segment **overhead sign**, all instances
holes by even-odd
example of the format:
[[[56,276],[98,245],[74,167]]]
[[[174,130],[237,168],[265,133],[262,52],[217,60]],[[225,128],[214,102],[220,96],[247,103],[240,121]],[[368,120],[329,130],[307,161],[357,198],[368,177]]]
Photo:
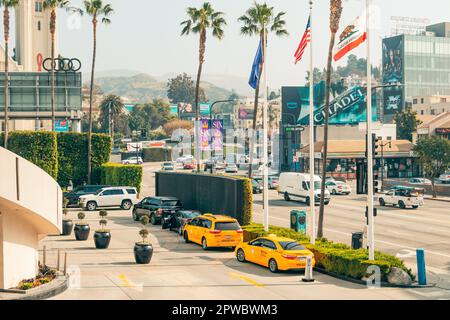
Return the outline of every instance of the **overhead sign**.
[[[403,82],[404,69],[403,46],[403,36],[394,37],[383,39],[382,45],[383,49],[383,55],[382,59],[383,67],[383,84],[387,84],[394,83]]]
[[[69,122],[66,118],[65,120],[56,120],[55,123],[55,132],[69,132]]]

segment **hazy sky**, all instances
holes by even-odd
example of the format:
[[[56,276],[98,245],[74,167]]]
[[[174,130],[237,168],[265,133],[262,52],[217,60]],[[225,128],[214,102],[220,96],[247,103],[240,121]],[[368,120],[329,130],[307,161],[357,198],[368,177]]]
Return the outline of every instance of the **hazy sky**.
[[[125,69],[141,71],[153,75],[160,75],[170,72],[185,72],[193,74],[197,71],[198,51],[198,36],[180,37],[180,22],[186,19],[185,9],[189,6],[200,6],[204,1],[196,0],[109,0],[115,10],[111,25],[99,27],[98,44],[98,59],[97,70]],[[227,74],[248,78],[258,39],[240,36],[240,25],[237,20],[253,2],[252,0],[210,0],[215,9],[225,12],[228,25],[225,29],[225,38],[221,42],[210,36],[207,41],[206,63],[203,71],[208,74]],[[269,86],[294,85],[305,84],[305,72],[309,66],[309,52],[305,53],[303,60],[297,65],[293,65],[293,54],[304,31],[308,15],[308,0],[268,0],[267,3],[274,6],[277,11],[286,11],[287,30],[291,35],[282,39],[270,35],[269,42],[268,72]],[[372,34],[373,64],[379,64],[381,57],[381,38],[389,34],[391,29],[390,16],[404,16],[430,19],[431,23],[450,21],[450,2],[446,0],[429,0],[425,2],[416,0],[372,0],[374,8],[374,29]],[[70,19],[67,13],[59,11],[59,47],[62,54],[67,57],[80,57],[83,63],[85,72],[89,69],[91,56],[91,24],[87,17],[83,17],[78,25],[76,19]],[[329,36],[329,0],[315,0],[314,41],[315,66],[321,68],[325,67]],[[364,10],[365,0],[343,0],[344,7],[341,27],[353,21]],[[359,56],[365,56],[365,46],[354,51]],[[73,0],[72,4],[82,4],[80,0]]]

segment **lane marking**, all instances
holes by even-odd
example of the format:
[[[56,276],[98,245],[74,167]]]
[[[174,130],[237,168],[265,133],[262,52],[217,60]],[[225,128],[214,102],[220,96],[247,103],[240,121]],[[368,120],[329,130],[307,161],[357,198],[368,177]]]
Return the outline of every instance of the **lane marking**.
[[[230,274],[229,272],[230,277],[240,279],[245,281],[251,284],[256,287],[263,288],[261,287],[265,287],[265,285],[257,282],[245,276],[238,274],[230,272]]]

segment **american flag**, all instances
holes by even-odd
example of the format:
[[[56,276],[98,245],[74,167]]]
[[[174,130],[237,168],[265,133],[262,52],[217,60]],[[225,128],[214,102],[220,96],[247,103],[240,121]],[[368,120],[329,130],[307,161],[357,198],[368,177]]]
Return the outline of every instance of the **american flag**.
[[[297,64],[302,58],[304,52],[308,44],[311,40],[311,32],[310,21],[310,17],[309,17],[305,32],[297,49],[294,55],[295,59],[295,64]]]

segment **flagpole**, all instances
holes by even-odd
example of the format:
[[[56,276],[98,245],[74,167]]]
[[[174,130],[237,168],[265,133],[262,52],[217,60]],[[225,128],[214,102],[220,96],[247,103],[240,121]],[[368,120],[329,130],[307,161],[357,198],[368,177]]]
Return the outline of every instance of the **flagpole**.
[[[374,260],[374,214],[374,197],[373,168],[374,166],[373,161],[373,157],[372,124],[372,84],[371,67],[370,44],[370,0],[366,0],[366,26],[367,48],[367,147],[367,151],[368,163],[367,167],[368,171],[368,194],[367,198],[368,210],[368,231],[369,253],[369,260]]]
[[[263,34],[263,66],[264,88],[263,113],[263,201],[264,223],[265,232],[269,232],[269,219],[268,196],[268,116],[267,112],[268,104],[268,85],[266,69],[267,61],[267,38],[265,29],[264,27]]]
[[[310,130],[309,134],[310,148],[310,152],[309,156],[310,160],[309,164],[310,170],[310,224],[310,238],[311,244],[315,244],[315,190],[314,186],[315,170],[314,130],[314,90],[313,55],[313,18],[312,16],[313,2],[309,0],[310,10],[310,75],[310,109],[309,124]]]

